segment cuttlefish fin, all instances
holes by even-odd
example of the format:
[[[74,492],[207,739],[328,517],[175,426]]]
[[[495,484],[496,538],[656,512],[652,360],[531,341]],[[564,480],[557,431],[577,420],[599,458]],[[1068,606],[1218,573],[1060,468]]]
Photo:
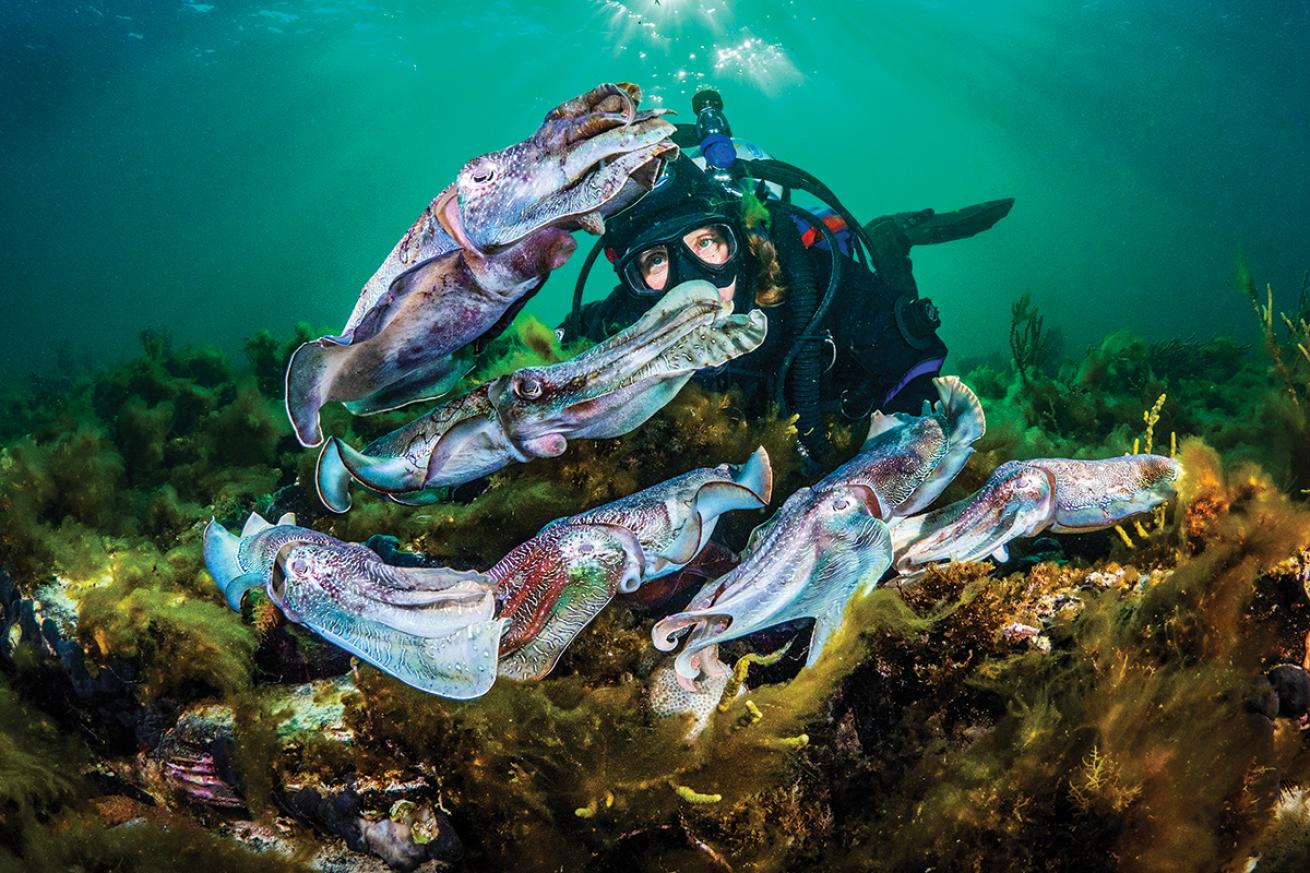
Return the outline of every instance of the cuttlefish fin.
[[[637,579],[630,589],[620,587],[620,593],[631,593],[640,587],[641,582],[662,576],[680,569],[694,559],[704,545],[702,541],[705,537],[705,527],[702,515],[699,511],[693,510],[675,539],[661,553],[662,561],[653,562],[652,572],[644,579]]]
[[[434,399],[448,394],[473,368],[473,358],[465,349],[457,353],[428,362],[399,378],[382,386],[366,396],[346,401],[342,404],[354,415],[370,415],[392,410],[423,401]]]
[[[305,343],[296,349],[289,360],[285,380],[285,405],[287,414],[299,442],[306,447],[318,446],[324,439],[319,420],[321,407],[330,399],[332,384],[353,353],[348,340],[335,337],[323,337]]]
[[[969,445],[983,436],[986,430],[986,422],[983,408],[975,393],[970,389],[956,376],[936,377],[933,381],[940,398],[935,405],[936,412],[945,418],[950,427],[949,437],[951,444]]]
[[[440,501],[448,495],[450,488],[445,486],[439,486],[412,491],[392,494],[387,494],[387,499],[400,505],[413,506],[420,506],[429,505]]]
[[[880,435],[905,425],[913,421],[915,417],[902,413],[884,413],[880,411],[876,411],[871,414],[869,430],[862,447],[862,451],[869,448],[869,444]]]
[[[353,478],[369,489],[380,492],[401,494],[414,491],[422,487],[422,471],[403,456],[369,456],[355,449],[345,442],[336,440],[336,457]]]
[[[265,584],[266,578],[264,574],[256,571],[252,571],[238,576],[229,581],[227,585],[220,587],[227,605],[234,611],[240,612],[242,599],[246,591],[256,588],[262,588]]]
[[[315,478],[317,490],[321,501],[330,511],[337,513],[345,513],[352,507],[352,501],[349,491],[352,475],[341,459],[340,440],[334,436],[325,441],[317,462]]]
[[[767,452],[760,446],[743,465],[730,467],[731,481],[713,481],[701,486],[693,499],[691,516],[674,542],[665,551],[668,561],[658,572],[651,574],[650,579],[677,570],[694,560],[706,543],[720,515],[733,510],[761,509],[768,504],[772,487],[772,472]]]
[[[932,473],[916,488],[913,494],[894,510],[897,515],[909,516],[929,506],[959,473],[974,452],[972,444],[986,432],[985,416],[977,396],[954,375],[933,379],[940,398],[934,408],[936,414],[944,419],[947,443],[946,453]]]
[[[243,527],[240,537],[244,539],[269,529],[273,526],[269,522],[256,512],[252,512],[248,517]]]
[[[769,456],[763,447],[759,447],[742,465],[729,465],[730,481],[714,481],[701,487],[696,496],[696,507],[705,518],[714,518],[728,511],[743,509],[759,509],[765,507],[771,498],[773,476]]]
[[[483,440],[490,444],[491,440],[486,438],[491,431],[499,427],[498,423],[483,417],[467,418],[457,422],[441,435],[429,456],[426,468],[420,485],[424,488],[429,489],[437,485],[461,484],[465,480],[455,481],[442,478],[446,467],[463,451],[475,446],[477,441]],[[506,456],[504,460],[507,464],[510,458]]]
[[[230,532],[215,520],[211,518],[204,531],[203,540],[203,555],[205,565],[216,585],[226,598],[227,585],[243,573],[239,561],[239,550],[240,538]]]

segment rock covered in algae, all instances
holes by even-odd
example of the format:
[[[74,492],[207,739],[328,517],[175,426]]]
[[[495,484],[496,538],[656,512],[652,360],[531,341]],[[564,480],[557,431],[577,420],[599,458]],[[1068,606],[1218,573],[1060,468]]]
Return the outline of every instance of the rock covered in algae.
[[[423,773],[358,773],[304,765],[306,745],[315,746],[318,761],[348,754],[356,735],[344,722],[345,699],[355,691],[348,677],[293,686],[276,686],[261,695],[257,706],[273,722],[263,738],[252,737],[239,709],[221,704],[198,704],[185,709],[140,770],[148,788],[155,796],[197,807],[247,814],[254,781],[276,770],[273,782],[266,786],[273,805],[325,836],[340,838],[351,851],[374,855],[395,870],[410,871],[429,861],[452,862],[462,856],[462,844],[447,815],[434,801],[434,786]]]
[[[650,625],[667,604],[602,614],[542,684],[505,687],[470,705],[432,700],[314,644],[257,612],[226,615],[199,568],[196,522],[292,510],[311,520],[311,460],[290,444],[277,402],[280,348],[263,342],[254,384],[210,353],[174,351],[153,337],[148,356],[66,390],[60,410],[29,403],[0,456],[0,557],[15,581],[0,584],[0,661],[0,869],[152,869],[151,858],[194,859],[227,870],[379,870],[453,856],[443,805],[464,839],[467,869],[950,869],[1101,870],[1236,869],[1258,856],[1258,871],[1304,870],[1310,818],[1290,797],[1310,782],[1310,752],[1293,718],[1267,718],[1245,708],[1247,686],[1303,659],[1310,614],[1302,556],[1310,541],[1305,502],[1238,458],[1264,456],[1278,472],[1295,469],[1263,368],[1239,360],[1216,398],[1201,390],[1228,352],[1106,342],[1088,367],[1043,373],[1026,393],[1000,368],[977,385],[995,425],[956,487],[967,491],[1006,458],[1127,452],[1159,390],[1170,392],[1156,431],[1201,432],[1225,457],[1181,440],[1189,478],[1178,506],[1124,543],[1114,534],[1069,538],[1001,565],[955,565],[931,572],[920,585],[855,604],[832,663],[751,668],[751,692],[711,715],[698,739],[685,741],[688,718],[646,718]],[[763,442],[778,463],[780,495],[800,485],[785,422],[740,419],[731,400],[696,388],[633,435],[496,477],[482,493],[419,510],[362,500],[349,517],[315,522],[350,540],[382,532],[438,563],[483,568],[545,523],[686,470],[688,455],[729,461]],[[331,429],[367,439],[396,421],[339,417]],[[785,643],[786,632],[750,646],[769,651]],[[189,760],[165,781],[163,763]]]

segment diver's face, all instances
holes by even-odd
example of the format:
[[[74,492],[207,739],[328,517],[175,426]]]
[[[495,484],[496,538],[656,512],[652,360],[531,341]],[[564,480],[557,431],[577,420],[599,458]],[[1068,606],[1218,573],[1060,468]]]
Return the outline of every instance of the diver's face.
[[[682,243],[696,258],[706,265],[715,266],[725,264],[732,256],[732,245],[719,224],[694,229],[683,236]],[[671,254],[667,245],[657,245],[642,252],[638,257],[637,262],[646,287],[655,291],[666,291]],[[724,302],[730,302],[733,298],[736,283],[735,278],[728,286],[719,289],[720,297]]]

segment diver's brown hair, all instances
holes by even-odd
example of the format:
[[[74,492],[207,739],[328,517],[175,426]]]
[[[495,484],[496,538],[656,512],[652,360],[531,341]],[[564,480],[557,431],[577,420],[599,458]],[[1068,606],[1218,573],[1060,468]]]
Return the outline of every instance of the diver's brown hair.
[[[748,232],[746,236],[747,246],[758,266],[755,284],[755,305],[766,308],[779,306],[785,301],[787,290],[782,280],[782,268],[775,244],[768,236],[760,232]]]
[[[782,268],[775,244],[768,234],[774,220],[771,211],[752,189],[748,187],[742,192],[741,213],[747,247],[758,267],[755,283],[755,305],[762,307],[775,307],[783,303],[787,292],[782,280]]]

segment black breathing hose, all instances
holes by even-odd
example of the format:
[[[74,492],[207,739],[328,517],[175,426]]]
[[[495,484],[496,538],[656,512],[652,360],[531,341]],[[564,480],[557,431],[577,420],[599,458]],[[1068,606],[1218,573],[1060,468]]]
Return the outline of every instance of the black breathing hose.
[[[591,269],[603,248],[602,239],[597,239],[585,260],[576,281],[573,295],[571,312],[566,326],[571,328],[575,339],[582,335],[581,312],[583,294]]]
[[[835,297],[840,280],[841,254],[835,235],[822,219],[790,202],[791,189],[803,190],[819,198],[843,219],[850,234],[852,253],[858,263],[867,266],[873,246],[863,227],[825,184],[809,173],[789,163],[771,159],[739,160],[744,175],[783,186],[783,197],[766,202],[771,215],[772,236],[778,255],[788,274],[788,296],[793,325],[799,328],[778,371],[774,398],[779,407],[796,413],[800,444],[813,462],[830,450],[820,411],[821,349],[821,327]],[[808,253],[792,215],[817,229],[827,244],[831,260],[827,285],[821,299]],[[582,333],[581,304],[587,278],[603,247],[598,239],[584,262],[575,285],[569,325],[578,336]],[[793,390],[786,391],[789,376]]]
[[[785,192],[792,188],[803,190],[817,197],[843,218],[852,237],[852,253],[858,262],[867,266],[868,255],[873,249],[872,244],[861,225],[828,187],[816,177],[790,163],[773,159],[742,160],[746,167],[745,172],[752,177],[782,185]]]
[[[818,461],[830,448],[824,428],[820,408],[821,344],[818,332],[824,316],[831,305],[839,279],[839,252],[832,234],[821,221],[814,222],[830,246],[832,261],[828,283],[820,303],[813,267],[792,215],[799,215],[808,223],[815,221],[811,214],[790,204],[775,201],[769,205],[771,216],[771,235],[781,262],[787,272],[788,296],[793,326],[797,332],[779,371],[775,388],[775,398],[781,407],[790,398],[790,410],[796,414],[799,440],[811,459]],[[790,393],[786,390],[789,375],[791,383]]]

